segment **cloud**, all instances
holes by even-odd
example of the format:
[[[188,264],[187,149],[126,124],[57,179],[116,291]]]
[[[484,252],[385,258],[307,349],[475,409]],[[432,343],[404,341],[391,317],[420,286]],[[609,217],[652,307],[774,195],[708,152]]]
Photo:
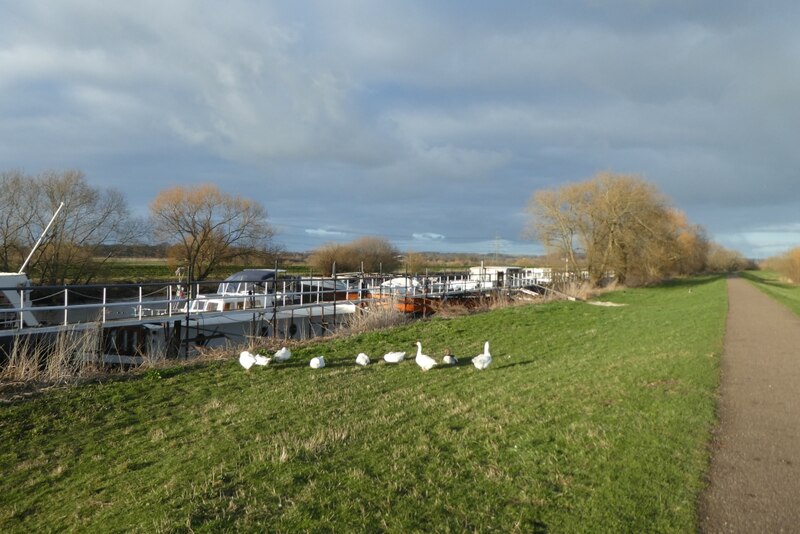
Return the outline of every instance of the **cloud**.
[[[331,238],[342,238],[350,235],[346,232],[337,230],[333,230],[324,228],[317,228],[315,229],[305,229],[305,233],[312,236],[316,237]]]
[[[445,235],[429,232],[423,233],[413,233],[412,238],[417,241],[440,241],[445,239]]]

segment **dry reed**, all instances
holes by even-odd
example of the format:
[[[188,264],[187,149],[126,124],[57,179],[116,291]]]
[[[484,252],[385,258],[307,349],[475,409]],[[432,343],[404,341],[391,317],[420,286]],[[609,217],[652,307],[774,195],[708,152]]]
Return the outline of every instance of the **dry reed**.
[[[0,373],[0,380],[7,382],[41,382],[53,384],[68,382],[95,374],[98,369],[101,336],[100,327],[91,326],[87,328],[72,328],[60,331],[52,336],[19,336],[11,345],[7,360]]]
[[[383,305],[381,306],[372,306],[368,308],[364,308],[351,315],[344,326],[344,333],[349,334],[361,333],[379,329],[397,326],[405,323],[409,320],[406,315],[389,305]]]

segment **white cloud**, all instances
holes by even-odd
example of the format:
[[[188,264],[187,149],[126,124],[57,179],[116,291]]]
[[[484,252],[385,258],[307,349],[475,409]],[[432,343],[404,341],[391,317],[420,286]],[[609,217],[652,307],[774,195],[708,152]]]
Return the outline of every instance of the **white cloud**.
[[[314,229],[305,229],[305,233],[312,236],[316,237],[331,238],[342,238],[350,235],[346,232],[324,228],[316,228]]]
[[[441,234],[429,232],[422,233],[413,233],[412,236],[414,240],[419,241],[437,241],[444,240],[445,236]]]

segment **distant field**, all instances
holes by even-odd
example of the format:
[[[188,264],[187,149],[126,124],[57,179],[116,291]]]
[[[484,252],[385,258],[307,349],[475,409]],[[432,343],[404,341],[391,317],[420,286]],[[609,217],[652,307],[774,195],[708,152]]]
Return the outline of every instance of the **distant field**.
[[[696,504],[707,459],[727,303],[724,278],[701,278],[655,288],[619,291],[603,298],[625,306],[603,307],[574,301],[510,308],[473,316],[422,321],[398,328],[327,341],[297,349],[289,363],[244,371],[235,360],[149,371],[132,380],[109,380],[0,406],[0,528],[3,532],[82,531],[200,532],[239,531],[272,532],[317,531],[696,532]],[[364,351],[376,362],[385,351],[401,349],[412,353],[419,338],[426,352],[439,358],[448,346],[462,364],[423,372],[411,360],[393,366],[380,361],[362,369],[354,364],[355,354]],[[495,361],[487,371],[476,371],[468,362],[488,338]],[[311,371],[308,360],[325,354],[329,367]]]
[[[123,282],[143,282],[169,280],[176,280],[175,269],[167,266],[166,260],[124,258],[106,262],[103,267],[101,275],[104,281]]]
[[[166,260],[147,258],[119,258],[105,262],[100,276],[101,281],[108,282],[124,283],[129,282],[135,283],[169,281],[177,281],[178,277],[175,272],[175,267],[168,266]],[[209,279],[216,280],[221,280],[234,273],[250,267],[231,265],[224,265],[217,268]],[[307,268],[290,267],[278,266],[288,272],[306,272]]]
[[[800,286],[782,282],[778,274],[771,271],[749,271],[741,274],[746,278],[755,284],[754,285],[764,292],[791,309],[795,314],[800,315]]]

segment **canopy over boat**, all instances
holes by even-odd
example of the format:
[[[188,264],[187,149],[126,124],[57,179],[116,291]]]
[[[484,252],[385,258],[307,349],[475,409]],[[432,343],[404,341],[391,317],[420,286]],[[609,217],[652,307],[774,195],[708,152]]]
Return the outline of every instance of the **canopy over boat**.
[[[226,278],[223,282],[219,284],[217,293],[222,295],[237,294],[250,294],[263,293],[268,281],[275,279],[279,271],[272,269],[247,269],[238,272]]]

